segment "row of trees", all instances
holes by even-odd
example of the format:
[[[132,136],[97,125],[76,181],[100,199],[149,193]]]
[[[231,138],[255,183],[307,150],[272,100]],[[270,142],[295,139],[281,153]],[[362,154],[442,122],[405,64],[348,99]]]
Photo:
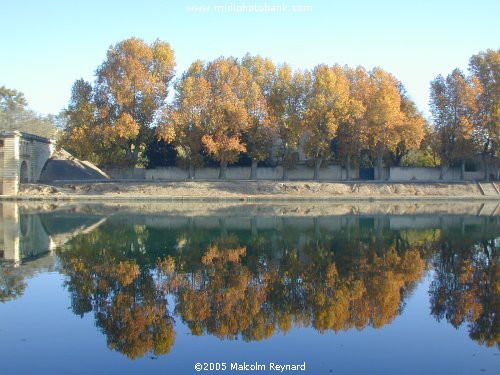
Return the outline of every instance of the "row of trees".
[[[440,158],[443,172],[451,163],[461,162],[463,172],[465,160],[480,154],[485,171],[486,179],[490,176],[490,170],[497,160],[498,147],[500,140],[500,51],[489,50],[475,55],[470,59],[468,76],[458,69],[454,69],[446,78],[439,76],[431,82],[431,95],[430,104],[434,122],[434,133],[431,142],[434,149]]]
[[[173,102],[166,103],[173,77],[175,64],[173,51],[168,44],[158,41],[150,45],[138,39],[128,39],[110,48],[106,61],[97,69],[95,85],[79,80],[74,84],[71,101],[67,111],[68,123],[61,143],[79,156],[101,164],[136,164],[149,141],[156,137],[175,146],[179,163],[192,171],[200,166],[207,154],[221,164],[220,178],[224,178],[227,165],[236,162],[243,152],[252,160],[252,177],[256,176],[257,163],[273,156],[279,160],[286,169],[294,165],[300,142],[307,157],[314,161],[315,177],[324,161],[335,155],[349,165],[365,151],[381,169],[385,153],[400,154],[419,147],[426,131],[426,122],[395,77],[379,68],[368,71],[361,67],[355,69],[339,66],[318,65],[311,71],[295,71],[285,64],[276,66],[270,59],[247,55],[241,60],[222,57],[210,62],[195,61],[174,84],[175,92]]]
[[[274,155],[278,157],[285,170],[293,165],[298,147],[301,141],[306,156],[314,161],[314,177],[318,177],[321,164],[332,155],[332,140],[337,140],[337,156],[346,160],[347,165],[366,148],[381,169],[384,152],[396,152],[398,147],[417,148],[424,135],[425,121],[405,94],[401,85],[392,75],[378,68],[369,72],[362,68],[352,69],[347,67],[319,65],[312,71],[294,71],[287,65],[276,66],[268,59],[246,55],[241,61],[231,58],[220,58],[208,63],[197,61],[185,72],[177,83],[175,99],[157,130],[159,136],[176,146],[191,168],[197,165],[201,151],[205,150],[221,164],[220,178],[225,178],[225,166],[238,160],[240,153],[246,152],[252,161],[252,179],[256,176],[257,163]]]
[[[380,177],[383,165],[402,165],[442,166],[442,177],[449,166],[461,164],[464,172],[465,161],[480,156],[487,177],[496,165],[500,130],[500,50],[487,50],[471,57],[468,75],[456,69],[446,77],[439,76],[431,82],[430,107],[434,123],[428,124],[399,81],[392,75],[377,67],[369,71],[361,67],[317,65],[313,70],[293,70],[288,64],[276,65],[269,59],[248,54],[241,59],[221,57],[210,62],[196,61],[174,82],[175,56],[170,44],[158,40],[151,44],[132,37],[109,48],[105,61],[97,68],[95,83],[77,80],[73,86],[71,100],[68,107],[58,119],[66,123],[59,144],[78,157],[105,166],[164,165],[174,159],[176,164],[189,169],[191,177],[196,169],[211,160],[220,165],[220,178],[224,178],[227,166],[246,158],[252,166],[251,178],[255,178],[257,163],[271,160],[284,166],[284,179],[298,160],[298,149],[302,150],[314,168],[314,176],[318,179],[320,167],[333,160],[345,166],[377,166]],[[22,108],[26,105],[22,94],[2,88],[2,112],[11,114],[7,122],[12,126],[15,110],[5,108]]]

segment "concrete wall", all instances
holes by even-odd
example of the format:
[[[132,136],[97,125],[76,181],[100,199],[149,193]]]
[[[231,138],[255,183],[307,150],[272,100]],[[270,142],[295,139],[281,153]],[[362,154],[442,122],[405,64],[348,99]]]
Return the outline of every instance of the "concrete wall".
[[[390,178],[390,169],[392,168],[385,168],[387,167],[381,168],[381,176],[379,176],[379,171],[377,167],[375,167],[374,170],[374,176],[375,180],[389,180]]]
[[[180,181],[188,179],[188,170],[176,167],[167,167],[152,169],[135,168],[108,170],[108,174],[114,179],[161,181]],[[398,167],[382,168],[381,180],[396,181],[422,181],[439,180],[440,174],[440,168]],[[347,181],[346,168],[336,165],[331,165],[320,170],[319,181]],[[283,180],[283,169],[280,165],[276,167],[258,167],[257,172],[257,180]],[[288,180],[313,180],[313,169],[305,165],[299,165],[295,168],[288,170]],[[251,167],[227,167],[226,180],[250,180]],[[206,168],[195,169],[194,180],[218,180],[219,168]],[[446,172],[443,181],[460,181],[460,168],[449,168]],[[471,181],[484,179],[484,172],[478,171],[476,172],[465,172],[465,180]],[[351,180],[359,180],[359,169],[351,169],[350,174]],[[374,167],[375,180],[379,180],[378,175],[378,169]]]
[[[148,179],[146,175],[146,169],[142,168],[119,168],[115,169],[106,169],[105,171],[108,176],[113,179],[126,179],[124,180],[131,179]]]
[[[176,167],[166,167],[164,168],[148,169],[138,168],[107,170],[108,174],[114,179],[120,179],[160,181],[173,181],[186,180],[188,177],[188,170]],[[439,180],[440,172],[440,168],[396,167],[382,168],[382,176],[381,180],[398,181],[420,181]],[[320,170],[319,181],[346,181],[347,177],[346,168],[336,165],[332,165]],[[257,180],[281,180],[283,177],[283,169],[280,165],[276,167],[259,167],[257,170]],[[296,168],[288,170],[288,180],[313,180],[313,169],[304,165],[298,165]],[[250,179],[251,167],[228,167],[226,175],[226,180],[246,180]],[[195,169],[195,173],[194,180],[218,180],[219,168],[206,168]],[[446,171],[444,181],[460,181],[460,168],[451,168]],[[482,180],[485,174],[481,170],[476,172],[465,172],[465,180]],[[351,180],[359,180],[359,169],[351,169],[350,174]],[[378,169],[374,167],[375,179],[378,180]]]
[[[420,180],[424,181],[431,180],[440,180],[441,168],[430,168],[408,167],[390,167],[390,180],[395,181],[416,181]],[[459,181],[461,176],[460,168],[448,168],[443,177],[443,181]],[[465,180],[482,180],[484,177],[484,172],[480,171],[474,172],[465,172]]]
[[[188,170],[176,167],[163,167],[165,168],[147,169],[138,168],[120,169],[114,169],[106,171],[111,178],[122,180],[139,180],[143,179],[151,181],[173,181],[186,180],[188,177]],[[346,169],[340,166],[329,166],[320,170],[320,181],[345,181],[347,177]],[[257,180],[281,180],[283,177],[283,169],[280,165],[276,167],[259,167],[257,170]],[[288,170],[288,180],[313,180],[313,169],[304,165],[300,165],[295,168]],[[251,167],[228,167],[226,174],[226,180],[249,180],[251,173]],[[219,168],[207,167],[195,169],[194,176],[194,180],[217,180],[219,175]],[[357,169],[351,169],[350,174],[351,179],[357,179],[359,174]]]

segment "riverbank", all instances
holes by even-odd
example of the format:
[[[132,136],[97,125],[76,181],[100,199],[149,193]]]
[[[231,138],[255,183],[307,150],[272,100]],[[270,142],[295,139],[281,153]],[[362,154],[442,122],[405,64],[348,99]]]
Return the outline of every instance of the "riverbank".
[[[132,183],[118,182],[96,183],[68,183],[55,185],[27,184],[22,186],[17,196],[1,196],[2,200],[143,200],[230,201],[301,201],[324,200],[328,201],[349,200],[460,200],[500,200],[497,185],[468,182],[464,183],[408,183],[362,182],[343,183],[329,182],[291,181],[282,182],[270,181],[181,181],[149,183],[137,182]]]

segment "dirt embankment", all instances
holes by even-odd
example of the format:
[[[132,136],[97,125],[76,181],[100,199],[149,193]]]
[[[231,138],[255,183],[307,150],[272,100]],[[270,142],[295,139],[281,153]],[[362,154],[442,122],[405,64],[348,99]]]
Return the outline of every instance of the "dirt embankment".
[[[147,199],[226,200],[280,200],[284,199],[297,200],[309,200],[316,199],[320,200],[353,199],[418,199],[422,198],[451,199],[455,200],[460,198],[481,199],[496,199],[500,200],[500,196],[484,196],[477,183],[350,183],[304,182],[246,181],[230,182],[202,181],[190,182],[179,182],[143,183],[95,183],[52,185],[24,185],[19,194],[19,198],[32,199],[40,198],[71,199]]]

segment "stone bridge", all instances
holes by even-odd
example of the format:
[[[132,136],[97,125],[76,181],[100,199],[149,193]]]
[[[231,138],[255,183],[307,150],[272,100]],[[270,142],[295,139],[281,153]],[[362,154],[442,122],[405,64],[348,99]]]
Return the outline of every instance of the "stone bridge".
[[[38,136],[17,131],[0,131],[0,195],[17,195],[20,183],[30,183],[37,182],[47,161],[53,155],[55,148],[55,141]]]

